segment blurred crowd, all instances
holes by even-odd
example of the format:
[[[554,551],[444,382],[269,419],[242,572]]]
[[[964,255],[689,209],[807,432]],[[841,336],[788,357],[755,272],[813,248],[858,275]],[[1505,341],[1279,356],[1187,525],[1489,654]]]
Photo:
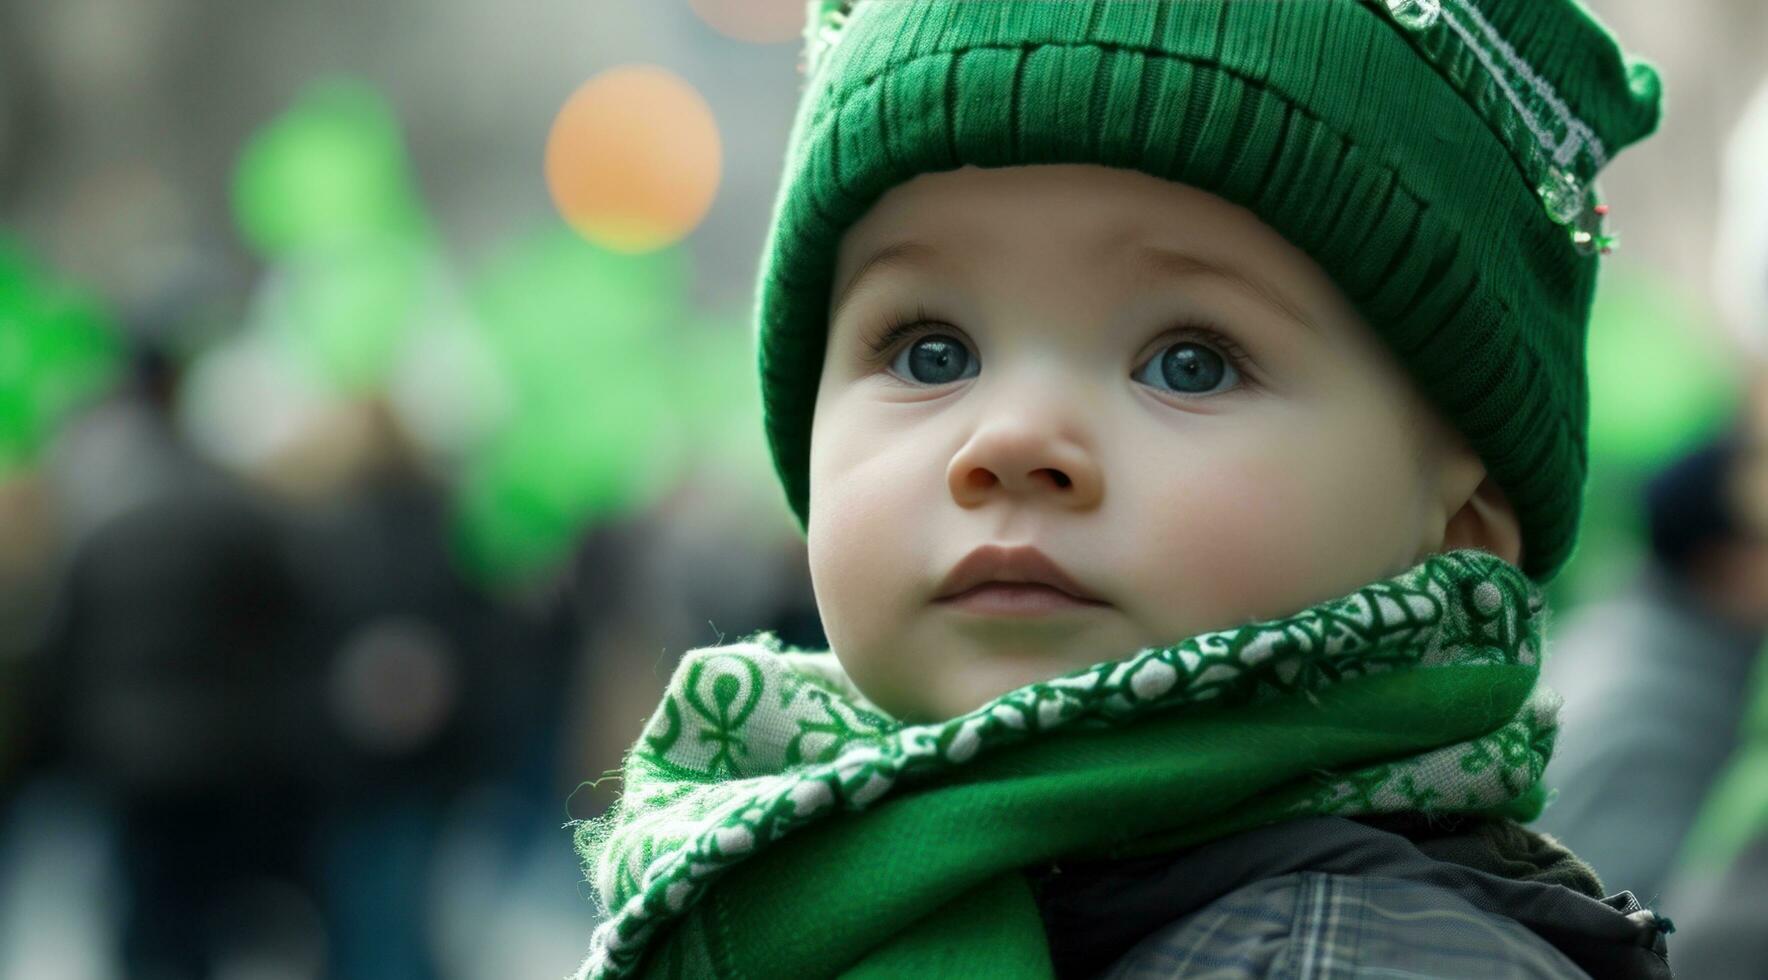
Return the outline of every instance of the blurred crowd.
[[[576,963],[593,919],[564,822],[595,813],[615,787],[586,785],[616,762],[672,667],[667,655],[766,625],[808,644],[821,642],[793,531],[758,536],[740,495],[721,493],[714,474],[686,475],[641,509],[586,525],[543,570],[500,579],[463,555],[459,493],[438,478],[384,396],[358,393],[309,418],[297,450],[234,470],[201,453],[177,418],[190,375],[167,351],[136,341],[58,426],[39,457],[0,483],[0,975],[24,977],[405,977],[562,975]]]
[[[56,112],[76,99],[123,107],[77,117],[65,145],[131,130],[158,109],[125,66],[148,73],[146,40],[172,51],[180,25],[359,48],[394,78],[426,78],[441,33],[486,44],[489,78],[525,78],[527,52],[463,4],[436,4],[435,36],[368,24],[354,40],[327,18],[355,16],[336,3],[233,24],[209,1],[72,0],[55,8],[0,5],[0,978],[461,978],[563,976],[582,958],[595,915],[564,825],[608,804],[618,764],[683,651],[768,628],[800,646],[823,644],[800,537],[768,471],[752,374],[748,293],[794,85],[789,44],[744,53],[694,19],[687,4],[604,4],[604,30],[586,44],[611,62],[624,42],[722,83],[701,88],[749,112],[731,132],[720,210],[685,243],[627,255],[590,242],[551,215],[493,233],[436,198],[516,179],[462,162],[507,113],[496,98],[466,107],[445,134],[392,85],[333,76],[291,59],[229,68],[243,79],[325,75],[221,118],[172,121],[232,142],[223,167],[202,156],[227,247],[179,225],[177,197],[122,163],[84,173],[55,154]],[[1678,923],[1671,960],[1685,977],[1753,975],[1768,957],[1768,336],[1768,88],[1743,117],[1677,99],[1673,69],[1669,161],[1717,159],[1720,132],[1736,126],[1718,202],[1663,203],[1645,171],[1617,173],[1613,199],[1640,203],[1630,229],[1645,241],[1604,280],[1592,332],[1591,498],[1582,546],[1555,589],[1546,679],[1567,699],[1544,829]],[[1651,55],[1693,64],[1708,37],[1760,55],[1759,29],[1721,30],[1742,3],[1683,9],[1615,0],[1600,11],[1682,22]],[[540,148],[485,138],[484,154],[512,154],[537,186]],[[215,80],[167,71],[158,91],[211,93]],[[582,63],[533,56],[534,77],[567,81]],[[514,209],[502,190],[476,198],[486,212]],[[181,151],[154,143],[151,158],[170,168]],[[428,4],[388,5],[424,21]]]
[[[684,479],[643,509],[588,525],[544,571],[504,581],[462,556],[458,494],[436,477],[385,398],[364,392],[312,416],[298,449],[234,470],[200,452],[176,417],[190,375],[168,352],[138,341],[60,422],[40,457],[0,482],[0,964],[4,977],[403,977],[563,975],[580,956],[592,915],[563,823],[594,813],[614,787],[581,785],[614,764],[669,673],[667,654],[768,625],[820,643],[793,534],[732,534],[757,522],[703,475]]]
[[[822,644],[799,536],[776,501],[745,392],[746,335],[740,312],[690,308],[681,249],[617,254],[548,219],[517,233],[468,271],[442,246],[387,98],[362,81],[330,77],[308,86],[248,138],[232,174],[235,233],[258,264],[237,303],[220,281],[197,275],[117,303],[70,279],[19,237],[0,238],[0,977],[424,978],[565,975],[579,962],[595,917],[565,823],[595,814],[618,788],[608,779],[682,651],[766,627],[801,644]],[[231,307],[234,324],[213,330],[212,310]]]

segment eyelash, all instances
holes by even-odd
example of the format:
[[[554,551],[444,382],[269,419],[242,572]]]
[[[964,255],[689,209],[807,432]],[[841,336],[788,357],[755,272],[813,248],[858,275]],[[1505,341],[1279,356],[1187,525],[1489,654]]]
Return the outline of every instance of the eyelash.
[[[867,352],[862,357],[872,363],[887,363],[902,340],[948,326],[929,313],[924,305],[917,305],[913,315],[895,312],[863,341]],[[1201,341],[1214,347],[1225,356],[1240,375],[1243,383],[1249,386],[1255,383],[1255,374],[1251,367],[1252,358],[1239,344],[1224,335],[1211,324],[1200,319],[1186,319],[1175,327],[1171,335],[1157,351],[1167,345],[1187,338]]]
[[[865,340],[865,346],[869,352],[864,358],[868,361],[878,363],[887,361],[898,341],[914,332],[921,326],[933,327],[941,325],[928,312],[924,305],[918,305],[912,315],[895,312]]]

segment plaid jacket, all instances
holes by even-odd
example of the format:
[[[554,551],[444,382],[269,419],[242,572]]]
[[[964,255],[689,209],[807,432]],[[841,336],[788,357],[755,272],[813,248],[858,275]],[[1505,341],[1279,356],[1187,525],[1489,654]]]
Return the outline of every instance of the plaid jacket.
[[[1481,911],[1456,894],[1433,885],[1408,880],[1313,872],[1300,872],[1244,886],[1201,911],[1154,932],[1102,975],[1101,980],[1166,980],[1177,977],[1220,980],[1282,977],[1303,980],[1438,977],[1466,980],[1559,980],[1589,976],[1556,947],[1513,919]]]
[[[1510,823],[1488,835],[1473,833],[1422,841],[1343,817],[1306,818],[1248,832],[1173,854],[1057,866],[1032,875],[1058,977],[1106,980],[1193,978],[1200,980],[1350,980],[1635,978],[1670,980],[1664,923],[1626,892],[1600,900],[1593,875],[1561,848]],[[1469,842],[1505,839],[1497,851]]]

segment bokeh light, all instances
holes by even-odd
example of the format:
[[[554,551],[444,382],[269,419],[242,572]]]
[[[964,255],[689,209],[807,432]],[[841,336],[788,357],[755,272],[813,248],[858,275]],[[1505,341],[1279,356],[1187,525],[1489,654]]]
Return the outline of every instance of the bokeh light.
[[[692,274],[680,249],[662,249],[640,254],[614,253],[557,226],[517,243],[496,259],[473,286],[472,305],[484,336],[484,349],[507,381],[512,400],[497,430],[471,452],[462,477],[459,500],[461,545],[472,568],[492,578],[521,577],[558,560],[584,527],[648,502],[680,468],[684,430],[675,403],[678,391],[693,388],[697,379],[685,369],[677,339],[688,313],[682,301]]]
[[[689,0],[691,7],[708,26],[722,34],[737,40],[755,43],[780,43],[799,40],[806,17],[806,4],[801,0]]]
[[[112,321],[93,298],[52,279],[25,256],[23,249],[0,238],[0,482],[33,462],[64,417],[107,385],[121,368],[123,350]]]
[[[422,234],[425,222],[399,128],[391,108],[377,92],[361,82],[341,78],[323,80],[310,85],[291,109],[253,135],[240,156],[233,183],[233,207],[242,235],[264,258],[275,259],[295,250],[371,235],[414,237]]]
[[[570,225],[591,242],[613,251],[642,254],[677,242],[697,228],[712,204],[722,175],[722,143],[714,116],[699,91],[673,72],[648,64],[613,68],[590,79],[569,98],[554,121],[545,150],[545,178],[555,206]]]
[[[308,251],[275,269],[260,300],[263,325],[281,334],[286,347],[325,383],[341,391],[358,392],[379,389],[404,346],[421,310],[428,256],[421,247],[397,239],[375,238]]]
[[[365,393],[384,383],[423,308],[435,252],[429,224],[395,115],[383,97],[366,83],[342,78],[322,80],[308,87],[292,107],[254,134],[241,155],[233,178],[233,206],[241,234],[269,264],[266,286],[260,294],[256,316],[325,385],[344,392]]]
[[[1647,270],[1629,270],[1627,275],[1605,275],[1597,294],[1589,329],[1588,360],[1591,397],[1590,456],[1598,465],[1616,465],[1640,471],[1662,464],[1723,423],[1736,401],[1736,380],[1716,349],[1714,329],[1700,317],[1703,306],[1696,298],[1682,295]]]

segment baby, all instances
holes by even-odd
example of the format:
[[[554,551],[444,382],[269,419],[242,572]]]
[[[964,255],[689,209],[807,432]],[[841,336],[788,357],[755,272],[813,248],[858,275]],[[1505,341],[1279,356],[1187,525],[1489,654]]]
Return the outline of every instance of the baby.
[[[1556,700],[1536,683],[1545,613],[1540,590],[1573,548],[1584,477],[1584,335],[1600,255],[1612,246],[1592,181],[1611,153],[1656,128],[1659,84],[1574,0],[867,0],[811,4],[809,71],[760,287],[760,361],[769,445],[802,527],[830,651],[787,650],[771,633],[688,653],[625,767],[623,799],[577,838],[607,913],[578,976],[747,976],[1366,976],[1667,976],[1663,927],[1626,892],[1606,899],[1591,869],[1519,823],[1540,813]]]
[[[1475,453],[1426,403],[1379,340],[1317,264],[1247,210],[1193,186],[1087,163],[926,173],[890,191],[841,240],[810,455],[809,564],[831,646],[857,687],[897,718],[923,722],[954,717],[1007,691],[1119,654],[1309,606],[1401,571],[1442,549],[1482,547],[1515,562],[1521,552],[1516,514]]]

